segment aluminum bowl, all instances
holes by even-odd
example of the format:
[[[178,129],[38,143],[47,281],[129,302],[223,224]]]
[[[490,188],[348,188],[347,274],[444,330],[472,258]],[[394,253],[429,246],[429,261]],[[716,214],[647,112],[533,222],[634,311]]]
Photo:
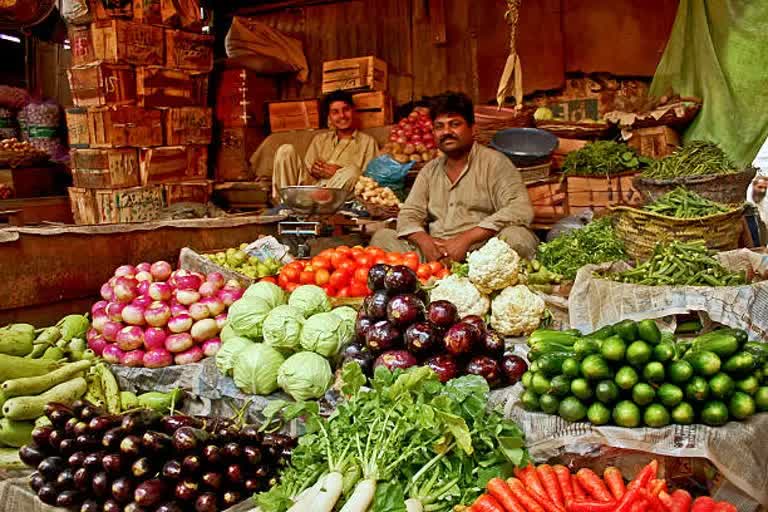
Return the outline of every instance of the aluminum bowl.
[[[344,189],[329,188],[318,186],[293,186],[281,188],[279,191],[283,205],[299,213],[311,215],[329,215],[337,212],[347,198],[347,193]]]
[[[528,167],[542,164],[548,161],[558,145],[558,138],[549,132],[534,128],[510,128],[497,132],[490,143],[491,147],[507,155],[517,167]]]

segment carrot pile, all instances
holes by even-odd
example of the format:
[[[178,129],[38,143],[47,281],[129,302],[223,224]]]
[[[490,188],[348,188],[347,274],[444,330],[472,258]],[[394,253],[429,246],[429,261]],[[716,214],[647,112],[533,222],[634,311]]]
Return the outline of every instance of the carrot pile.
[[[626,484],[619,469],[614,467],[606,467],[602,478],[590,469],[583,468],[572,474],[566,466],[544,464],[515,469],[515,477],[505,480],[496,477],[488,482],[485,494],[481,495],[465,512],[738,512],[734,505],[724,501],[716,502],[710,497],[700,497],[694,501],[688,491],[678,490],[670,493],[665,480],[658,478],[658,461],[653,460],[638,473],[633,480]]]

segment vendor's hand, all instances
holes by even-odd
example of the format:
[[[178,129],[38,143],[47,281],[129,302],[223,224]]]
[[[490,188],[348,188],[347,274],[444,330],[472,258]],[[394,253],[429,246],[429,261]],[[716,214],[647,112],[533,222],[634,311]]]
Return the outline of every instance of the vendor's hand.
[[[322,179],[326,177],[324,175],[325,171],[324,167],[326,163],[321,160],[316,160],[312,165],[309,170],[310,175],[317,179]]]
[[[466,257],[468,251],[471,244],[464,236],[459,235],[452,238],[437,241],[436,245],[443,255],[454,261],[459,262],[463,261]]]
[[[421,232],[410,236],[409,239],[418,246],[422,254],[426,261],[438,261],[445,257],[446,255],[443,250],[439,248],[438,243],[442,242],[442,240],[434,238],[425,232]]]
[[[334,164],[326,163],[324,163],[322,167],[323,167],[324,178],[329,178],[333,176],[342,166]]]

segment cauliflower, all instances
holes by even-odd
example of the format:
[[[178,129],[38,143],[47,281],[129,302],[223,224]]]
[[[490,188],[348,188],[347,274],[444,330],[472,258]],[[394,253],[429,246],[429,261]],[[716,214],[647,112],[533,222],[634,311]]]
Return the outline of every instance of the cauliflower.
[[[538,328],[542,317],[545,312],[545,301],[522,284],[505,289],[493,299],[491,307],[491,318],[490,323],[492,328],[504,335],[515,336],[528,335]]]
[[[482,293],[489,294],[496,290],[500,290],[518,283],[520,257],[509,245],[499,238],[495,237],[490,239],[479,249],[470,253],[467,258],[469,269],[469,279]]]
[[[468,278],[456,276],[452,274],[437,282],[437,285],[430,292],[431,301],[444,300],[451,302],[457,307],[458,313],[461,318],[468,315],[477,315],[482,317],[487,314],[490,305],[490,301],[488,297],[484,295],[472,284]]]

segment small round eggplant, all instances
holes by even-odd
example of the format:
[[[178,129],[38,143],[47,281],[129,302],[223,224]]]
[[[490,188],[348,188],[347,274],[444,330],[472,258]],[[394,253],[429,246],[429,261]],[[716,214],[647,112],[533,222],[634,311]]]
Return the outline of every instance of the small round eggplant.
[[[456,306],[452,303],[446,300],[438,300],[430,303],[427,308],[426,319],[432,324],[438,327],[446,329],[448,328],[458,321],[458,312]]]
[[[89,422],[84,420],[80,420],[73,426],[72,432],[75,437],[78,436],[89,433]]]
[[[102,512],[103,509],[101,505],[97,500],[90,499],[83,502],[80,507],[79,512]]]
[[[29,480],[29,485],[36,494],[40,489],[46,483],[44,477],[37,472],[35,472],[30,475]]]
[[[468,363],[466,369],[466,374],[478,375],[485,378],[489,386],[492,388],[498,387],[502,381],[502,371],[497,361],[491,357],[485,356],[475,356]]]
[[[459,322],[448,329],[443,339],[446,349],[451,355],[458,356],[472,353],[476,346],[479,340],[480,332],[474,325],[462,322]]]
[[[181,427],[172,435],[172,443],[175,450],[182,453],[197,450],[199,446],[207,440],[209,436],[205,431],[189,427]]]
[[[424,364],[435,372],[439,380],[443,383],[445,383],[454,378],[458,377],[459,373],[459,366],[456,361],[452,356],[443,354],[435,356],[426,360]]]
[[[373,265],[369,270],[367,281],[367,285],[370,290],[375,291],[384,289],[384,279],[391,267],[386,264],[381,263]]]
[[[242,469],[239,464],[230,464],[226,469],[226,479],[233,484],[238,485],[242,484],[244,477]]]
[[[84,491],[90,488],[92,484],[91,481],[91,474],[86,468],[80,467],[74,473],[73,477],[74,483],[74,487],[79,490]]]
[[[102,497],[109,496],[111,492],[111,483],[106,473],[102,472],[94,474],[92,481],[91,487],[94,495],[98,497]]]
[[[133,500],[134,485],[131,479],[127,477],[122,477],[113,481],[111,488],[111,495],[114,500],[121,504],[126,504]]]
[[[70,468],[66,468],[59,473],[56,479],[55,484],[56,488],[62,491],[65,490],[70,490],[74,488],[74,471]]]
[[[435,352],[442,348],[442,340],[433,326],[427,322],[418,322],[409,326],[405,331],[404,338],[405,346],[410,352],[419,357],[423,357]]]
[[[163,504],[158,507],[154,512],[184,512],[184,510],[180,504],[175,501],[171,501]]]
[[[423,320],[426,308],[423,302],[413,294],[396,295],[390,299],[387,305],[387,320],[396,327],[402,329],[412,324]]]
[[[131,466],[131,473],[135,478],[139,479],[143,479],[150,475],[154,470],[154,465],[151,460],[147,457],[142,457],[133,462]]]
[[[366,336],[366,346],[372,351],[376,353],[395,349],[402,346],[402,332],[386,320],[380,320],[370,327]]]
[[[365,298],[363,306],[366,315],[370,320],[374,321],[386,319],[387,315],[387,305],[389,301],[389,293],[385,290],[377,290]]]
[[[114,450],[118,449],[121,442],[127,433],[122,427],[114,427],[105,432],[102,438],[102,446],[107,449]]]
[[[230,490],[225,492],[222,496],[222,502],[225,507],[229,507],[233,506],[241,501],[242,501],[242,494],[238,491],[234,490]]]
[[[65,423],[64,428],[65,433],[69,436],[71,436],[75,435],[74,433],[74,429],[77,424],[80,423],[80,419],[76,417],[72,417]]]
[[[191,416],[179,415],[174,415],[172,416],[165,416],[160,419],[160,429],[166,434],[171,435],[179,429],[183,427],[201,428],[203,424],[202,420]]]
[[[82,500],[82,496],[79,492],[71,490],[65,490],[60,493],[57,498],[56,503],[57,507],[67,508],[71,508],[79,504]]]
[[[51,432],[48,438],[48,442],[50,447],[54,452],[58,452],[60,445],[63,440],[67,438],[66,434],[63,430],[57,429]]]
[[[89,453],[83,460],[83,467],[92,472],[102,471],[102,458],[104,457],[105,453],[101,451],[97,452]]]
[[[243,453],[242,447],[239,443],[233,442],[225,444],[222,450],[222,454],[226,460],[233,461],[233,462],[239,460]]]
[[[202,475],[201,480],[204,486],[218,492],[222,485],[222,477],[221,473],[215,472],[207,472]]]
[[[56,506],[59,492],[53,484],[45,484],[38,490],[37,495],[40,500],[47,505]]]
[[[391,371],[398,369],[406,369],[418,364],[418,362],[414,355],[405,350],[392,350],[383,353],[378,357],[374,363],[374,369],[380,366],[384,366]]]
[[[214,444],[209,444],[204,447],[202,451],[202,456],[207,464],[216,465],[221,463],[223,459],[222,453],[222,449],[218,446]]]
[[[33,442],[39,447],[45,446],[49,446],[48,440],[50,435],[53,431],[53,427],[49,426],[40,426],[34,428],[31,435]]]
[[[87,452],[83,451],[77,451],[70,455],[67,461],[68,465],[73,468],[78,469],[82,466],[87,455]]]
[[[188,502],[193,501],[196,497],[198,493],[198,483],[192,480],[185,480],[178,482],[174,489],[174,494],[176,498],[182,501]]]
[[[124,507],[123,512],[148,512],[149,509],[143,507],[134,501],[130,503]]]
[[[355,338],[357,342],[361,343],[365,343],[366,334],[368,330],[376,321],[376,320],[364,315],[358,314],[355,324]]]
[[[142,435],[141,440],[143,446],[153,453],[153,455],[161,455],[169,450],[172,445],[172,437],[162,432],[152,431],[147,431]]]
[[[141,449],[141,440],[138,436],[134,435],[127,435],[120,443],[120,452],[128,457],[138,457]]]
[[[161,475],[165,478],[171,480],[178,480],[181,476],[181,465],[178,461],[174,460],[170,460],[164,464],[161,471]]]
[[[461,319],[461,322],[467,323],[476,327],[481,334],[486,332],[487,327],[483,318],[477,315],[467,315]]]
[[[251,465],[255,465],[260,463],[262,459],[262,455],[261,450],[257,447],[248,445],[243,448],[243,455],[247,463]]]
[[[504,337],[496,331],[488,329],[481,336],[481,344],[484,354],[495,359],[499,358],[503,355],[505,348],[505,344]]]
[[[109,499],[104,502],[103,507],[103,512],[123,512],[123,508],[115,499]]]
[[[201,470],[202,466],[202,458],[198,455],[187,455],[182,461],[182,474],[189,476],[194,476],[198,474]]]
[[[55,428],[63,428],[68,420],[73,417],[73,413],[71,409],[65,405],[58,403],[51,402],[44,406],[44,414],[51,422]]]
[[[258,444],[262,442],[263,436],[256,425],[244,425],[240,431],[240,435],[243,441],[250,443],[254,443]]]
[[[506,383],[509,385],[513,385],[520,381],[523,375],[528,369],[528,365],[524,359],[516,355],[510,353],[503,356],[501,360],[501,369],[505,377]]]
[[[385,275],[383,282],[385,289],[394,293],[405,294],[415,292],[419,287],[419,282],[416,273],[408,267],[403,265],[397,265],[390,268]]]
[[[207,492],[199,495],[195,502],[195,512],[218,512],[217,500],[217,496],[213,493]]]
[[[147,507],[153,507],[159,505],[163,499],[167,489],[166,483],[160,479],[150,479],[139,484],[134,491],[134,501],[139,505]]]

